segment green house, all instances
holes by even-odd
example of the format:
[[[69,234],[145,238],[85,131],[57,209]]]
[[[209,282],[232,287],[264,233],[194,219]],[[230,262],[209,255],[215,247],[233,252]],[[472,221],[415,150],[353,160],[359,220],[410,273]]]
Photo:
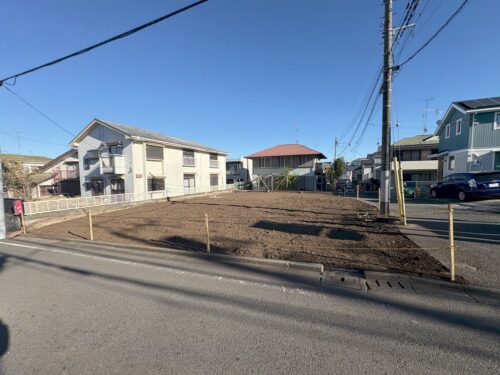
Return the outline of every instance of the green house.
[[[476,172],[500,170],[500,97],[488,98],[453,102],[448,109],[436,130],[435,135],[439,137],[439,152],[429,157],[438,160],[438,178],[453,173]]]

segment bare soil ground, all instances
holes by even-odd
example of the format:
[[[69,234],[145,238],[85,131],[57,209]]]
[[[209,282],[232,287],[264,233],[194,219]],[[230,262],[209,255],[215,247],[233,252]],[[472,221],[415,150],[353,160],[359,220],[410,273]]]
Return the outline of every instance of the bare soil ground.
[[[128,244],[143,244],[198,251],[206,251],[206,234],[203,216],[208,212],[210,224],[211,247],[213,252],[258,257],[322,263],[328,268],[346,268],[411,273],[440,278],[448,277],[448,271],[436,260],[400,233],[396,226],[377,221],[378,211],[373,207],[352,198],[337,197],[330,194],[287,192],[262,193],[254,192],[239,192],[172,202],[156,202],[109,213],[94,215],[94,240]],[[33,235],[54,238],[88,238],[87,218],[78,218],[31,231]]]

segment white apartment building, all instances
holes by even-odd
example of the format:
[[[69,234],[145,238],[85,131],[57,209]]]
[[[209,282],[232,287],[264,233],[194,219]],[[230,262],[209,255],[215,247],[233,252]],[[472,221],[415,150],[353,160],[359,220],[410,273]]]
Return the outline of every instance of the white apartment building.
[[[226,152],[197,143],[163,135],[158,133],[99,119],[95,119],[71,141],[71,146],[78,150],[81,191],[81,196],[107,195],[132,193],[138,196],[152,197],[156,195],[177,196],[226,189]]]

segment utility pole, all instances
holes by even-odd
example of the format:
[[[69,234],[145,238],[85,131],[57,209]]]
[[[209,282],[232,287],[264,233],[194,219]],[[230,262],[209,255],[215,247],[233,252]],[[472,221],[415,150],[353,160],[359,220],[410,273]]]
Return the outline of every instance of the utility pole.
[[[338,141],[337,137],[335,137],[334,144],[334,155],[333,162],[335,162],[337,153],[337,149]]]
[[[383,216],[390,216],[390,164],[391,122],[391,107],[392,85],[392,38],[393,34],[392,25],[392,0],[384,0],[384,11],[385,15],[384,28],[384,58],[383,81],[382,89],[383,95],[382,124],[382,138],[381,161],[381,196],[380,211]]]
[[[1,147],[0,150],[0,240],[2,240],[6,238],[6,226],[5,217],[4,200],[3,179],[3,167],[2,160]]]

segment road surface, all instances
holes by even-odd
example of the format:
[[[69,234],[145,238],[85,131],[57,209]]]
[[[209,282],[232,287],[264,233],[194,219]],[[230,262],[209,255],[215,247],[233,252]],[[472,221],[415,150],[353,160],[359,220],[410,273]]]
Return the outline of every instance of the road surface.
[[[385,373],[486,374],[499,373],[500,314],[498,306],[472,302],[468,299],[416,294],[388,289],[375,293],[339,288],[322,289],[309,282],[309,276],[240,265],[216,264],[210,260],[62,242],[25,242],[11,240],[0,242],[0,374],[155,374],[178,373],[201,374],[216,373],[267,374],[317,373]]]

